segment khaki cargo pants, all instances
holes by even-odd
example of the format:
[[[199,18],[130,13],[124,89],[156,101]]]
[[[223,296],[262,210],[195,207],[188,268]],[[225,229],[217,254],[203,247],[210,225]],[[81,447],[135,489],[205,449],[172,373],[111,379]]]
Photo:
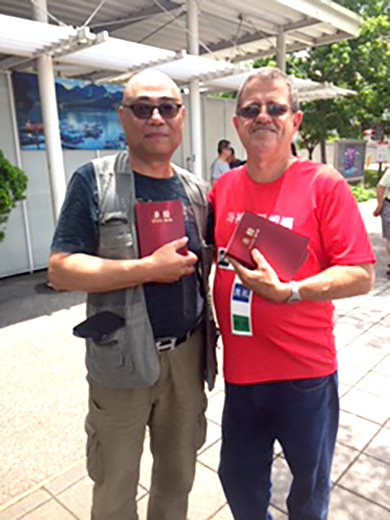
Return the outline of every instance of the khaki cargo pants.
[[[196,331],[187,341],[172,351],[161,353],[161,375],[153,387],[126,390],[103,387],[90,379],[89,384],[89,411],[86,419],[87,445],[87,470],[94,483],[92,513],[91,520],[138,520],[136,501],[137,487],[146,426],[150,428],[150,444],[153,462],[147,520],[186,520],[189,493],[195,476],[196,452],[204,443],[206,434],[205,412],[207,404],[201,373],[201,357],[203,337],[201,331]]]

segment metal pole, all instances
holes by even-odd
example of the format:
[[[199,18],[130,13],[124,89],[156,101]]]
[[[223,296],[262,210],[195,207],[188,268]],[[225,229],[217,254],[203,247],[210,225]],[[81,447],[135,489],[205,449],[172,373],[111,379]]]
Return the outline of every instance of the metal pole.
[[[199,55],[199,35],[198,12],[197,0],[187,0],[187,30],[188,28],[187,37],[187,50],[189,54],[195,55]]]
[[[202,139],[201,116],[201,108],[200,97],[199,80],[193,78],[189,85],[189,94],[191,114],[191,141],[192,163],[192,172],[199,176],[202,176]],[[187,26],[188,30],[187,37],[187,50],[189,54],[195,55],[199,55],[199,39],[198,8],[196,0],[187,0]]]
[[[37,64],[40,96],[43,122],[51,192],[51,199],[53,211],[54,223],[57,221],[65,195],[66,189],[66,183],[60,135],[55,86],[52,58],[48,55],[43,55],[37,59]],[[38,0],[33,6],[33,13],[34,17],[37,21],[44,22],[48,21],[46,0]]]
[[[282,31],[277,34],[276,49],[276,55],[277,67],[284,72],[286,71],[286,46],[285,35]]]
[[[6,74],[9,99],[9,103],[11,114],[11,123],[14,140],[16,161],[18,168],[23,169],[17,123],[15,103],[12,81],[11,80],[11,72],[7,72]],[[21,201],[22,214],[24,225],[29,268],[29,272],[32,273],[34,269],[34,262],[30,227],[29,223],[28,206],[26,200]]]

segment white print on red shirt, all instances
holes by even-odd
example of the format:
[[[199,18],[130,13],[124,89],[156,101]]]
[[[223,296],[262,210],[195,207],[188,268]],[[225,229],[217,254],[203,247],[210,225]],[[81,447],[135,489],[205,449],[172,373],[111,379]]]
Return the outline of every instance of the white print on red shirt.
[[[264,218],[267,218],[274,223],[279,224],[289,229],[293,229],[294,218],[292,217],[277,215],[271,215],[267,217],[267,214],[258,213],[256,214]],[[237,224],[240,220],[244,212],[237,212],[239,213],[232,212],[228,212],[227,217],[227,223],[233,224]]]

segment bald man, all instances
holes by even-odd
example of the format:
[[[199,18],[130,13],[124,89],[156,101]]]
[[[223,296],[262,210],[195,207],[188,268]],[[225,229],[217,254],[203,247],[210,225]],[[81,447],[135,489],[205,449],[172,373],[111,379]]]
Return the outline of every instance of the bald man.
[[[138,520],[136,503],[137,487],[146,427],[149,427],[153,463],[147,520],[186,520],[189,494],[194,480],[196,452],[204,443],[206,434],[204,376],[212,388],[215,371],[213,347],[214,327],[207,302],[209,262],[203,239],[207,221],[207,184],[169,161],[181,141],[185,109],[177,85],[167,76],[155,70],[148,70],[134,76],[125,87],[119,114],[128,145],[128,151],[90,162],[77,170],[71,180],[53,241],[49,265],[49,279],[55,288],[87,292],[87,314],[91,319],[77,333],[86,338],[86,360],[89,389],[89,411],[86,419],[88,472],[94,482],[92,512],[93,520]],[[182,202],[186,235],[163,246],[148,256],[139,258],[134,207],[136,201],[178,200]],[[188,254],[178,253],[185,246]]]

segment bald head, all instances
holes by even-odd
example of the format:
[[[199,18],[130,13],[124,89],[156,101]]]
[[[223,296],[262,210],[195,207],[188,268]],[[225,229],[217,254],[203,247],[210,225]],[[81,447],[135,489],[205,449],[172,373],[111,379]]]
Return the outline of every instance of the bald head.
[[[182,139],[183,120],[185,112],[182,102],[180,90],[174,81],[167,75],[157,70],[149,69],[134,75],[124,87],[122,106],[119,109],[119,115],[129,149],[131,165],[135,171],[153,176],[158,169],[156,165],[160,166],[165,173],[171,175],[170,158],[179,145]]]
[[[157,89],[163,87],[170,90],[175,98],[181,102],[181,93],[179,88],[173,80],[169,76],[164,73],[154,69],[147,69],[136,74],[126,83],[123,94],[123,99],[124,103],[128,98],[138,97],[139,93],[143,91],[146,85],[149,89],[154,87]]]

